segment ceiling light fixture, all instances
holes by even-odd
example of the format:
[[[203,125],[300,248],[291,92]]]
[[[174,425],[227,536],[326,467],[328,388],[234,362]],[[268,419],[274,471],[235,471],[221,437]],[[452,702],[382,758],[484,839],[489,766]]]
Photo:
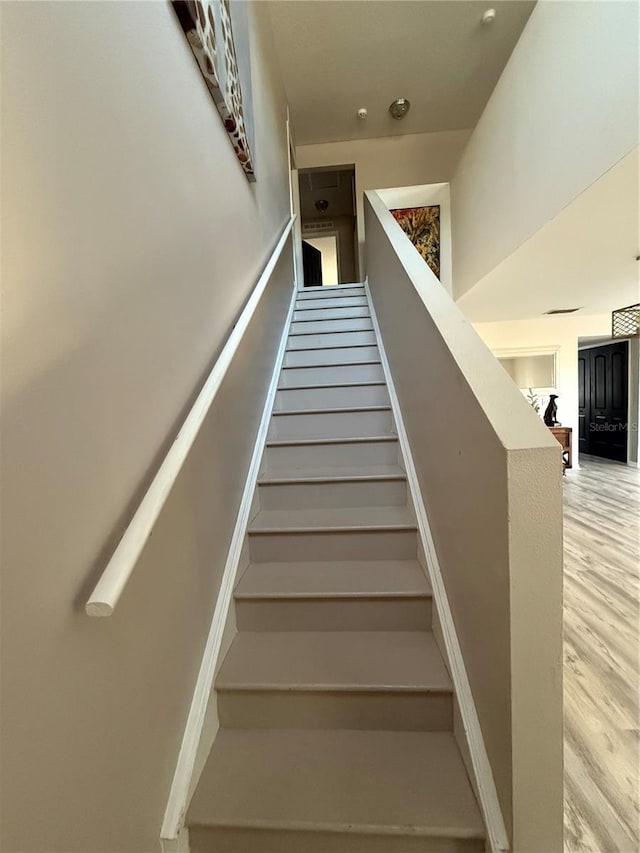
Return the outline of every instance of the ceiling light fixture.
[[[574,313],[581,310],[579,307],[574,308],[554,309],[544,312],[545,315],[554,315],[569,314]]]
[[[368,112],[369,111],[365,108],[359,108],[357,112],[357,117],[362,120],[367,118]]]
[[[410,109],[410,101],[405,98],[397,98],[389,107],[389,111],[392,117],[397,120],[400,120],[404,118]]]
[[[483,14],[480,22],[484,25],[489,25],[493,23],[496,17],[496,10],[493,8],[488,8]]]
[[[324,199],[320,199],[315,202],[315,206],[318,211],[324,213],[328,209],[329,205],[328,200]]]

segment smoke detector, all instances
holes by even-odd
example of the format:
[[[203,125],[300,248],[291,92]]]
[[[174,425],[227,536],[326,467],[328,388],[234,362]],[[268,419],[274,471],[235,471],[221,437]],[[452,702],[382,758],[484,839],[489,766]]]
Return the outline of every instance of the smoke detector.
[[[397,98],[389,107],[389,111],[392,117],[397,120],[400,120],[404,118],[410,109],[410,101],[405,98]]]

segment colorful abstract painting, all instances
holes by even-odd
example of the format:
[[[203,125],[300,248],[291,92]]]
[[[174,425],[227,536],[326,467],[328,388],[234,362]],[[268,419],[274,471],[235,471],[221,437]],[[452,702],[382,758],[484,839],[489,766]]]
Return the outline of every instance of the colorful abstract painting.
[[[172,0],[172,3],[207,86],[227,131],[237,156],[248,179],[255,182],[255,177],[245,123],[242,95],[232,28],[229,0]]]
[[[436,276],[440,279],[440,205],[422,207],[395,209],[390,211],[405,233]]]

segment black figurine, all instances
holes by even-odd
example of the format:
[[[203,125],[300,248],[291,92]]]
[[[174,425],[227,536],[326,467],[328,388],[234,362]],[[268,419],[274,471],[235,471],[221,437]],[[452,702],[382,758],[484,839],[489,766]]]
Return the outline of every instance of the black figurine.
[[[555,401],[559,396],[551,393],[550,400],[543,416],[544,422],[548,427],[552,427],[559,423],[556,418],[557,412],[557,405]]]

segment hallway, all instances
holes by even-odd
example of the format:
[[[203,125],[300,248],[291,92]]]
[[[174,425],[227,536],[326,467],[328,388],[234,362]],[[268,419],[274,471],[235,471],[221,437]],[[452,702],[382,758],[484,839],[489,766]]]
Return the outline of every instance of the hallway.
[[[565,758],[565,851],[588,853],[638,853],[639,771],[638,765],[639,711],[638,707],[640,516],[640,472],[623,464],[582,456],[582,469],[568,472],[564,486],[565,620],[564,630]]]

